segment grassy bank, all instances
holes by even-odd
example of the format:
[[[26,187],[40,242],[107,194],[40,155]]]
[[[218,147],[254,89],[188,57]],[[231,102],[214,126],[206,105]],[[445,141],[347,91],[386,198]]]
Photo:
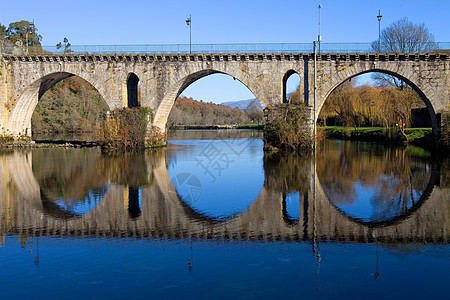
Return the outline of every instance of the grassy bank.
[[[423,146],[429,146],[435,143],[435,137],[433,136],[431,128],[409,128],[405,129],[407,141],[398,128],[370,127],[350,127],[328,126],[319,128],[323,131],[326,137],[342,139],[360,140],[369,141],[385,142],[406,143]]]

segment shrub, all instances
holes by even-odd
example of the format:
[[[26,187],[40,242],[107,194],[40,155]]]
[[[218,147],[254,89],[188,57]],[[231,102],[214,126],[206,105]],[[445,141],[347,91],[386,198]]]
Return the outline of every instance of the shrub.
[[[441,132],[441,139],[440,141],[442,146],[448,150],[450,149],[450,112],[446,112],[441,114],[442,121]]]
[[[313,145],[310,114],[310,108],[301,102],[300,104],[280,104],[266,108],[266,122],[264,134],[264,142],[266,150],[276,148],[286,150],[298,150],[311,149]]]
[[[103,125],[97,128],[96,133],[97,138],[103,148],[139,149],[146,147],[147,127],[148,123],[152,121],[152,110],[147,108],[137,107],[135,108],[127,108],[119,110],[114,110],[103,124]]]

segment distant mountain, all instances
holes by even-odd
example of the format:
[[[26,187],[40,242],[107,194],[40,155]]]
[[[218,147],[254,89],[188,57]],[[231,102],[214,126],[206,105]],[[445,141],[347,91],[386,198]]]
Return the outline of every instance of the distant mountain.
[[[253,106],[255,105],[251,103],[255,103],[258,108],[258,109],[262,110],[262,108],[258,101],[255,99],[248,99],[250,100],[231,101],[221,103],[221,105],[225,105],[230,107],[233,108],[237,108],[243,110],[247,110]]]

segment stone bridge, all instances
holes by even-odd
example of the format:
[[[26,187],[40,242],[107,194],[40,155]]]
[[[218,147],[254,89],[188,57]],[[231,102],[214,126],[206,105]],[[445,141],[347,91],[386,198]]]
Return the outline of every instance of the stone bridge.
[[[21,135],[31,135],[31,116],[41,96],[57,82],[70,76],[79,76],[96,88],[111,110],[131,106],[143,106],[152,108],[156,114],[152,124],[164,132],[168,116],[176,98],[192,83],[205,76],[215,73],[228,74],[245,85],[255,96],[263,108],[286,101],[286,82],[290,75],[296,73],[300,76],[303,101],[311,107],[312,117],[316,120],[325,101],[332,91],[343,82],[355,76],[370,72],[380,72],[396,76],[406,82],[416,90],[426,105],[430,114],[434,133],[438,133],[440,127],[439,114],[450,110],[450,60],[448,52],[419,54],[397,53],[335,53],[319,54],[303,53],[189,54],[84,54],[0,55],[0,126],[4,134]],[[138,100],[138,83],[140,91]]]
[[[441,186],[439,178],[432,175],[426,188],[416,205],[403,214],[385,222],[367,223],[348,217],[336,208],[324,193],[319,180],[313,173],[314,167],[311,162],[311,190],[300,197],[300,217],[293,221],[286,212],[286,198],[283,194],[264,185],[255,200],[245,211],[222,220],[213,219],[196,211],[179,197],[169,177],[165,155],[161,155],[155,159],[147,157],[146,162],[149,177],[154,178],[153,183],[142,187],[138,214],[130,211],[130,201],[135,201],[130,196],[130,187],[110,183],[110,187],[99,204],[81,216],[63,214],[44,208],[41,189],[33,173],[31,152],[22,152],[16,151],[0,157],[0,215],[0,237],[10,233],[28,236],[51,235],[60,235],[132,236],[136,237],[222,239],[274,240],[329,240],[367,242],[372,241],[395,242],[399,241],[434,242],[447,242],[450,223],[449,189]]]

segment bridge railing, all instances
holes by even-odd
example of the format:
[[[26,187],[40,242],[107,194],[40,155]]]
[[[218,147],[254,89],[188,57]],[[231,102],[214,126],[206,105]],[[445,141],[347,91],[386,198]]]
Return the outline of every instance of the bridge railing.
[[[59,49],[55,46],[5,47],[0,47],[0,53],[6,55],[26,55],[47,54],[51,55],[78,54],[84,55],[89,54],[99,55],[100,54],[205,54],[226,54],[267,53],[310,53],[314,52],[313,43],[243,43],[241,44],[172,44],[150,45],[71,45],[68,49],[60,48]],[[319,43],[317,51],[321,53],[371,53],[375,52],[371,43]],[[450,49],[450,42],[436,42],[436,51]]]

